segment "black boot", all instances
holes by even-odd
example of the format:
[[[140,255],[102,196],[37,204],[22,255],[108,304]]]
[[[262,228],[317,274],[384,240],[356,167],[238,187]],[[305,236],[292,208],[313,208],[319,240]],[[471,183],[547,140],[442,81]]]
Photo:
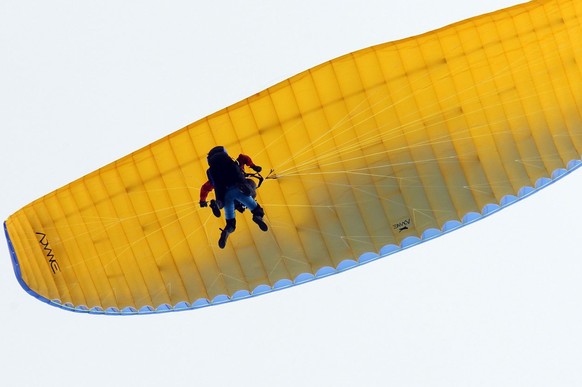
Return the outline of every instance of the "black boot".
[[[232,218],[234,219],[227,219],[226,221],[226,225],[224,229],[221,229],[221,235],[218,244],[221,249],[225,247],[227,239],[230,233],[234,232],[236,228],[236,219]]]
[[[220,218],[221,214],[220,209],[217,203],[213,198],[210,202],[210,208],[211,208],[214,215],[216,217]]]
[[[253,215],[253,216],[252,220],[259,226],[262,231],[267,231],[268,227],[266,223],[265,223],[263,219],[264,215],[264,211],[262,207],[258,204],[257,203],[257,207],[253,210],[251,211]]]

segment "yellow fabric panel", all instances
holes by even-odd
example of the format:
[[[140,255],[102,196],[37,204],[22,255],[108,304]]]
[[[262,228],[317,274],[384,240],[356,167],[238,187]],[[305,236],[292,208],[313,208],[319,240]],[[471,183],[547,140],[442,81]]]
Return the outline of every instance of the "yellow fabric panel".
[[[12,215],[5,223],[25,285],[41,297],[73,307],[119,308],[167,305],[247,291],[321,269],[404,240],[408,236],[420,237],[427,228],[441,229],[447,221],[459,219],[535,183],[582,154],[582,2],[571,0],[534,1],[464,21],[423,35],[358,51],[317,66],[180,130],[34,202]],[[199,189],[206,180],[206,152],[216,145],[224,145],[232,156],[245,153],[266,170],[273,169],[276,177],[265,181],[256,198],[265,209],[270,230],[263,234],[251,220],[249,212],[237,213],[237,228],[222,251],[216,244],[224,221],[198,205]]]

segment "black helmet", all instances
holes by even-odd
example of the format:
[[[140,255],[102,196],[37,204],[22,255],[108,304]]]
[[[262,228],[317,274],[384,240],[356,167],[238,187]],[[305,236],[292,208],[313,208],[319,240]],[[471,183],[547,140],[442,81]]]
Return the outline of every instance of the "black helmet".
[[[207,157],[207,161],[210,162],[210,159],[214,156],[218,154],[223,154],[221,153],[228,154],[223,146],[215,146],[209,151]]]

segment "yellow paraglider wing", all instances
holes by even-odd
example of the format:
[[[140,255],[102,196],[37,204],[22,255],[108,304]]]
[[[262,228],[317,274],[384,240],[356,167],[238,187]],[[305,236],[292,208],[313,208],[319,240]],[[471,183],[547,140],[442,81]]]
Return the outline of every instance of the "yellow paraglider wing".
[[[5,224],[16,272],[24,288],[43,301],[72,310],[114,314],[130,314],[193,308],[245,297],[333,273],[406,247],[470,222],[532,192],[579,165],[582,145],[582,2],[570,0],[535,1],[464,21],[423,35],[358,51],[324,63],[207,117],[35,201],[11,216]],[[269,231],[264,233],[254,224],[248,211],[237,214],[237,228],[222,250],[216,245],[224,221],[198,205],[200,187],[206,180],[206,153],[216,145],[224,145],[232,155],[245,153],[266,170],[275,169],[258,190],[257,200],[265,209]]]

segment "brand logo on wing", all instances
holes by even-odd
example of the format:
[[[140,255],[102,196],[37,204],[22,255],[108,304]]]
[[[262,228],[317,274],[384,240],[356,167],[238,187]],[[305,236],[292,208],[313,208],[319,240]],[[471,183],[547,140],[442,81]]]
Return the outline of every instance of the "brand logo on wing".
[[[393,223],[393,227],[394,229],[400,231],[398,232],[402,232],[409,229],[411,225],[411,219],[409,218],[394,224]]]
[[[43,249],[43,251],[47,259],[49,265],[53,274],[57,274],[55,273],[61,270],[60,269],[57,261],[52,249],[50,248],[49,241],[46,234],[38,232],[36,232],[38,239],[39,243]]]

